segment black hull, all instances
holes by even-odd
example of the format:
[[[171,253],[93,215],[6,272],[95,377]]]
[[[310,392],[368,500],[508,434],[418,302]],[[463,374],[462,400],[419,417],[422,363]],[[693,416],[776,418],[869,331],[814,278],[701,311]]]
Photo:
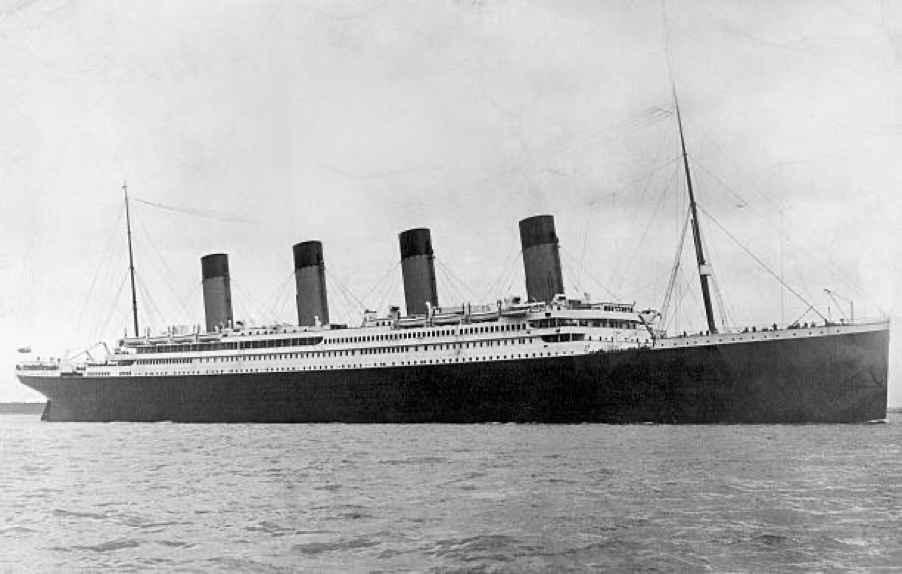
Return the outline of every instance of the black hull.
[[[479,423],[484,422],[595,423],[853,423],[886,418],[889,329],[871,331],[805,338],[737,343],[659,350],[643,349],[580,356],[348,370],[157,377],[98,378],[76,377],[32,377],[20,374],[20,380],[49,398],[43,419],[53,421],[130,421],[306,423],[313,422],[380,423]]]

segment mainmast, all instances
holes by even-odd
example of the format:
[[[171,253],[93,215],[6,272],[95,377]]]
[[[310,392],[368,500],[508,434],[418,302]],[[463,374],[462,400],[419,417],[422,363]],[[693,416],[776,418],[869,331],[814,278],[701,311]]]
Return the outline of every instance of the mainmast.
[[[674,101],[679,131],[682,154],[690,203],[691,220],[694,243],[702,293],[709,333],[717,332],[712,306],[709,282],[709,278],[712,273],[712,268],[706,261],[702,243],[700,227],[697,209],[684,137],[679,106],[674,85]]]
[[[139,331],[138,316],[135,281],[135,273],[133,255],[129,208],[127,186],[125,182],[122,187],[124,192],[127,229],[130,279],[131,284],[132,304],[135,337],[140,337]]]

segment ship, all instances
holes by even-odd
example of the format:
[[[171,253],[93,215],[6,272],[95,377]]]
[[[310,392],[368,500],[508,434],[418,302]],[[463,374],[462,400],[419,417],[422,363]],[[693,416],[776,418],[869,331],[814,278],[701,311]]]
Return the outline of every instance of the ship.
[[[406,315],[394,306],[382,314],[368,310],[357,327],[330,322],[322,242],[313,240],[293,245],[297,324],[247,327],[233,316],[228,254],[214,253],[200,258],[205,324],[193,329],[170,329],[159,335],[139,331],[127,188],[125,194],[135,336],[120,337],[102,360],[21,361],[15,368],[19,381],[47,397],[43,421],[167,421],[191,423],[629,423],[700,424],[856,423],[885,419],[887,403],[889,320],[827,320],[759,328],[717,328],[711,300],[711,264],[706,258],[678,103],[676,107],[691,228],[707,330],[669,335],[656,321],[661,313],[629,303],[566,296],[554,216],[539,214],[518,222],[527,298],[507,297],[488,304],[443,307],[439,304],[431,232],[425,228],[410,229],[398,234]]]

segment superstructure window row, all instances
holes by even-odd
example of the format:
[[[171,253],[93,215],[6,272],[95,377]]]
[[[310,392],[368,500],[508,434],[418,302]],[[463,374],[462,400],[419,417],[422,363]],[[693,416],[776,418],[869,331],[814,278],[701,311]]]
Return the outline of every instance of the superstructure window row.
[[[629,329],[636,328],[636,322],[622,320],[608,319],[596,319],[592,320],[582,319],[545,318],[530,321],[530,325],[535,328],[548,328],[572,326],[609,328],[622,329]]]
[[[395,340],[418,339],[433,337],[445,337],[475,334],[509,332],[522,330],[526,328],[526,324],[508,324],[471,327],[460,329],[437,329],[425,331],[411,331],[373,335],[364,335],[348,337],[339,337],[327,339],[323,337],[313,337],[216,342],[155,345],[145,345],[137,347],[137,354],[154,354],[192,352],[212,352],[226,350],[293,347],[316,345],[324,343],[329,344],[340,344]]]
[[[248,349],[309,346],[323,343],[323,337],[306,338],[275,339],[244,341],[236,341],[201,343],[156,345],[145,345],[137,348],[138,354],[194,352]]]
[[[203,357],[193,359],[189,358],[159,359],[143,359],[136,362],[141,365],[182,364],[190,364],[196,361],[207,363],[219,363],[266,360],[289,360],[303,358],[323,358],[381,354],[389,354],[464,349],[529,344],[535,341],[536,337],[525,337],[448,343],[428,344],[405,346],[392,346],[356,349],[327,350],[319,351],[294,353],[247,355]],[[565,340],[582,340],[581,336],[574,335],[572,339]]]
[[[507,324],[505,325],[492,325],[469,327],[459,329],[449,328],[420,331],[415,330],[374,335],[365,335],[327,339],[325,343],[353,343],[396,340],[419,339],[433,337],[449,337],[474,334],[509,332],[522,330],[526,328],[526,324]]]

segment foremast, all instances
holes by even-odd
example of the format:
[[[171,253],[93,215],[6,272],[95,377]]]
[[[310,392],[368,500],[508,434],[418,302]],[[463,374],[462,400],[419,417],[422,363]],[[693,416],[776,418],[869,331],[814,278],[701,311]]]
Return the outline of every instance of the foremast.
[[[712,306],[709,279],[712,273],[711,265],[706,260],[704,252],[697,209],[686,148],[680,112],[675,86],[673,93],[681,146],[682,156],[689,198],[692,230],[694,244],[707,323],[709,332],[716,333],[717,329]]]
[[[133,254],[129,207],[127,186],[124,182],[122,188],[124,193],[126,218],[128,247],[130,280],[132,300],[132,306],[134,327],[135,337],[139,337],[139,331],[138,314],[136,293],[135,280],[135,272]]]

